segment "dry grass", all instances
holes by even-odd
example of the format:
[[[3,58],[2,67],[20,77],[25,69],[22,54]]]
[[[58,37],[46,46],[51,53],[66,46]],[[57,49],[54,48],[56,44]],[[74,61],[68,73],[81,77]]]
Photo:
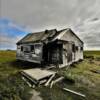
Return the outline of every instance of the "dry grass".
[[[21,63],[20,65],[16,60],[16,52],[14,51],[0,51],[0,100],[28,100],[31,96],[31,94],[29,94],[30,89],[25,82],[21,79],[21,74],[20,76],[19,71],[24,67],[21,67]]]
[[[42,86],[42,89],[40,88],[37,90],[40,90],[41,89],[41,95],[43,96],[44,100],[66,100],[67,97],[67,100],[84,100],[84,98],[77,96],[67,92],[63,91],[62,90],[61,88],[65,87],[76,91],[79,92],[80,92],[86,95],[86,100],[100,100],[100,74],[91,72],[91,70],[100,70],[100,60],[97,60],[96,57],[100,57],[100,50],[99,52],[90,51],[90,54],[88,55],[89,50],[88,52],[86,52],[88,51],[84,52],[86,56],[90,56],[89,58],[84,59],[84,61],[78,63],[71,66],[71,67],[69,70],[63,69],[62,68],[59,72],[61,76],[62,75],[66,77],[66,78],[67,79],[62,82],[57,84],[52,88],[54,89],[44,88]],[[93,58],[91,62],[91,55],[92,57],[93,55],[94,59]],[[49,92],[44,92],[47,91]],[[75,80],[75,84],[74,82]]]
[[[70,79],[75,81],[75,83],[71,81],[67,80],[64,80],[64,81],[54,85],[52,89],[51,89],[48,87],[37,87],[36,90],[40,91],[42,96],[43,100],[79,100],[83,100],[85,99],[80,97],[64,91],[60,88],[64,87],[80,92],[84,94],[86,94],[87,98],[86,100],[100,100],[100,74],[94,73],[89,70],[100,70],[100,51],[87,51],[85,52],[84,53],[85,57],[86,57],[83,62],[80,62],[76,64],[72,65],[72,66],[67,72],[66,69],[61,69],[59,72],[60,74],[65,76],[67,78],[65,79]],[[0,100],[29,100],[30,96],[29,92],[30,90],[30,88],[25,84],[21,78],[20,74],[19,73],[20,70],[28,68],[32,68],[32,63],[28,63],[28,64],[25,62],[17,62],[16,59],[16,55],[15,51],[0,51]],[[92,59],[91,57],[92,55]]]

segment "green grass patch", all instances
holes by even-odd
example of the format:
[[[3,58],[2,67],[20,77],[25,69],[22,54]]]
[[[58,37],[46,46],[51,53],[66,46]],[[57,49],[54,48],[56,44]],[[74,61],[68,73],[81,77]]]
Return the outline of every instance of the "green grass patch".
[[[91,62],[91,57],[87,59],[84,59],[84,61],[77,63],[73,64],[69,69],[70,70],[66,70],[66,68],[60,69],[59,71],[59,75],[66,77],[64,78],[66,79],[62,82],[55,84],[51,90],[49,87],[41,87],[36,90],[41,91],[41,95],[44,99],[45,100],[74,100],[100,100],[100,74],[94,73],[89,70],[100,70],[100,60],[95,59],[99,57],[100,57],[100,51],[92,51],[88,52],[86,51],[83,53],[87,56],[93,56],[94,58],[94,60],[93,58]],[[85,99],[79,96],[77,96],[71,93],[63,91],[62,89],[63,87],[74,90],[75,91],[82,93],[86,95],[86,98]],[[89,54],[87,53],[89,52]],[[74,82],[75,80],[75,84]]]
[[[100,51],[85,51],[84,54],[85,57],[84,61],[77,63],[73,65],[68,69],[70,70],[66,70],[66,68],[62,69],[59,70],[59,75],[64,76],[65,78],[65,80],[54,85],[53,88],[46,87],[40,86],[42,87],[36,87],[35,89],[40,92],[40,96],[44,99],[42,100],[84,100],[84,98],[80,97],[68,92],[63,91],[62,88],[68,88],[82,93],[86,95],[86,100],[100,100],[100,74],[94,73],[89,70],[100,70]],[[0,51],[0,100],[29,100],[29,99],[31,96],[30,91],[32,90],[28,86],[21,78],[19,71],[23,69],[33,68],[33,64],[31,63],[16,61],[16,52],[14,51]],[[92,56],[93,58],[90,57]]]
[[[84,56],[89,56],[100,57],[100,51],[99,50],[95,51],[97,50],[93,51],[84,51]]]
[[[24,69],[25,65],[22,66],[22,68],[20,62],[17,62],[16,59],[16,52],[14,51],[0,51],[0,100],[28,100],[31,96],[31,94],[29,92],[31,91],[31,87],[30,89],[29,86],[21,79],[21,75],[19,73],[20,70]]]

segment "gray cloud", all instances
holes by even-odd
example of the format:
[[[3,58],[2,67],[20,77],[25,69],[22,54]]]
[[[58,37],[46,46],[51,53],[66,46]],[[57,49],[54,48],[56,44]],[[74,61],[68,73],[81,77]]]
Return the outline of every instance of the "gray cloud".
[[[78,31],[80,38],[81,36],[83,40],[84,40],[86,48],[88,49],[89,48],[96,48],[96,46],[99,50],[100,48],[100,19],[98,18],[91,18],[93,19],[89,18],[91,19],[86,20],[80,25],[76,27],[77,32]]]
[[[2,34],[1,36],[0,34],[0,49],[8,49],[6,48],[10,49],[13,48],[11,49],[16,49],[16,42],[21,39],[21,36],[14,37],[12,38],[7,36],[9,35],[6,35]]]
[[[8,0],[1,0],[2,6],[1,12],[1,16],[9,17],[10,18],[21,24],[25,25],[29,25],[31,27],[36,28],[34,29],[45,28],[47,24],[48,28],[49,26],[53,26],[57,27],[73,25],[74,24],[78,22],[76,21],[80,21],[83,20],[88,17],[92,15],[94,10],[93,8],[98,9],[99,4],[95,2],[97,1],[91,0],[92,1],[88,0],[89,1],[85,0],[84,1],[76,0]]]
[[[100,6],[100,0],[0,0],[2,5],[1,4],[0,15],[2,17],[6,17],[11,19],[12,20],[17,21],[15,22],[21,25],[26,26],[32,29],[32,31],[38,31],[43,30],[47,28],[58,28],[58,29],[70,27],[82,38],[85,43],[86,43],[87,47],[94,47],[92,46],[100,47],[99,43],[100,29],[99,31],[100,21],[100,10],[99,12]],[[96,20],[92,20],[96,18],[98,19]]]

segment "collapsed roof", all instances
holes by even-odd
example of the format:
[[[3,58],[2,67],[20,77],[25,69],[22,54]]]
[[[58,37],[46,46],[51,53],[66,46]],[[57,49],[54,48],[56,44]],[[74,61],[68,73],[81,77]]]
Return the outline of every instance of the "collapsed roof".
[[[40,42],[51,41],[52,40],[61,33],[66,30],[69,31],[70,31],[83,43],[82,39],[81,41],[80,38],[75,34],[74,33],[71,29],[67,28],[68,29],[65,29],[58,31],[56,29],[41,31],[43,32],[30,33],[28,34],[23,38],[19,41],[18,40],[17,44],[26,43],[36,42]]]

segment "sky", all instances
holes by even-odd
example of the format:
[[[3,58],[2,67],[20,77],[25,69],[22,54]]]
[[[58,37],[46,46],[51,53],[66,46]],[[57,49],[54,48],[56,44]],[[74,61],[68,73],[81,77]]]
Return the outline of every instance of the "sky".
[[[89,50],[90,49],[98,49],[100,50],[100,10],[100,0],[0,0],[0,49],[16,49],[16,42],[22,38],[24,36],[30,32],[42,31],[46,29],[52,29],[56,28],[58,30],[67,28],[71,28],[81,39],[84,43],[84,48]]]

